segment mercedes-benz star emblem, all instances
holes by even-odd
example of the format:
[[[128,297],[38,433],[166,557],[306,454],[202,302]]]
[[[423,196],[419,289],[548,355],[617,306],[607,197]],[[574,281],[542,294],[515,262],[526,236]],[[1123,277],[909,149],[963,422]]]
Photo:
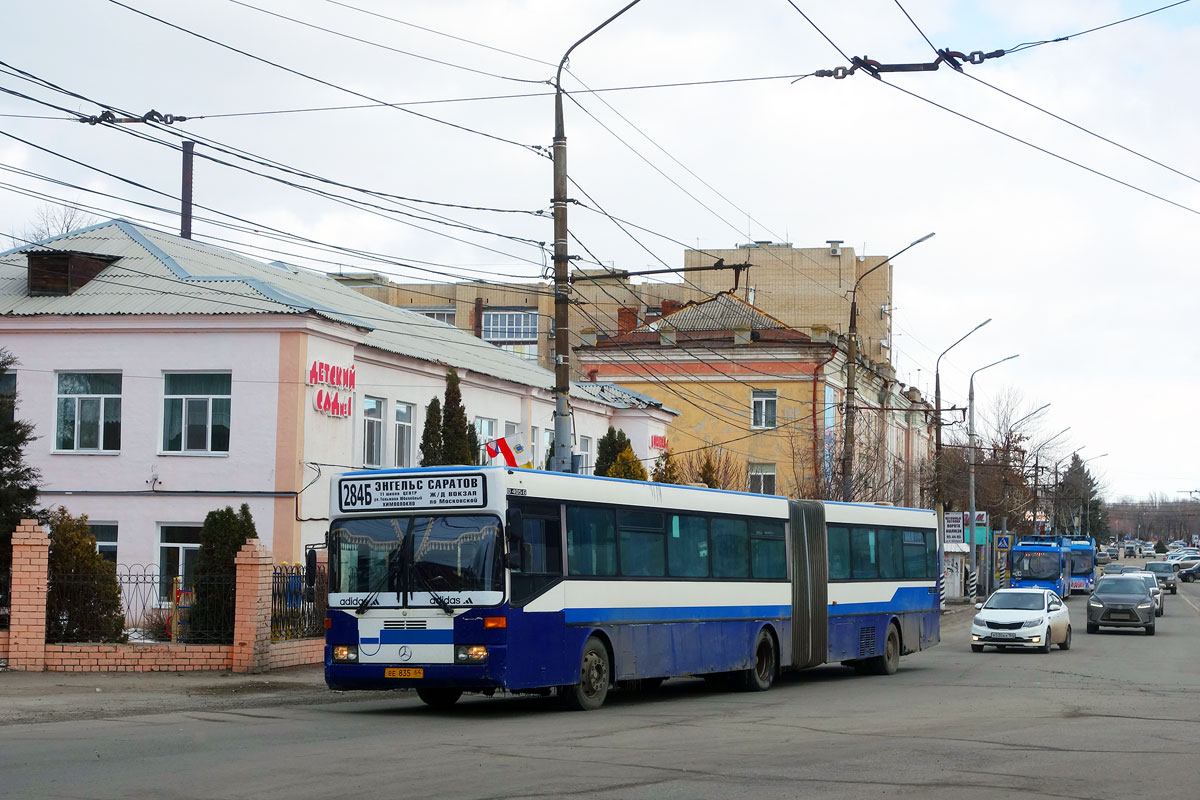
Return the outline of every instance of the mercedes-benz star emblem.
[[[400,661],[408,662],[412,656],[411,648],[406,645],[401,645],[398,650],[398,657]]]

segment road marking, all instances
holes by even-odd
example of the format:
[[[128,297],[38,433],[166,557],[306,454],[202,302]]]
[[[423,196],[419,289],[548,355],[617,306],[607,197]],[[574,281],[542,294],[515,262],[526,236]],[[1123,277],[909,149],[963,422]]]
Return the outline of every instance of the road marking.
[[[1194,603],[1185,595],[1180,595],[1181,598],[1198,613],[1200,613],[1200,608]]]

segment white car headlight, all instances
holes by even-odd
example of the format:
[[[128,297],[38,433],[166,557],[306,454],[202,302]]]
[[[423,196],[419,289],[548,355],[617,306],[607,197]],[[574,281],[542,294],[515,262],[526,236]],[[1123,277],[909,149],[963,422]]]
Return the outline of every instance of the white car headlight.
[[[976,616],[973,620],[973,625],[980,627],[986,627],[986,621],[980,616]]]
[[[1150,601],[1150,602],[1138,604],[1138,609],[1148,609],[1154,607],[1154,601]]]
[[[1044,624],[1045,621],[1044,618],[1037,618],[1031,620],[1025,621],[1022,626],[1024,628],[1030,628],[1039,627]]]

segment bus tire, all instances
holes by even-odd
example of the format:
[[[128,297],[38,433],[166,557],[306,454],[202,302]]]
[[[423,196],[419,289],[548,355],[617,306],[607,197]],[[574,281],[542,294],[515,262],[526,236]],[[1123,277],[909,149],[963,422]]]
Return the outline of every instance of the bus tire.
[[[427,705],[433,708],[448,708],[454,705],[460,698],[462,694],[462,690],[447,688],[421,688],[416,690],[419,699]]]
[[[607,649],[599,637],[593,636],[586,641],[582,654],[579,683],[560,687],[560,695],[565,705],[571,710],[586,711],[599,709],[604,703],[608,693],[610,684],[611,667]]]
[[[871,671],[877,675],[892,675],[898,670],[900,655],[900,639],[898,630],[895,624],[889,624],[883,654],[870,659]]]
[[[766,691],[772,686],[777,669],[778,661],[774,640],[768,630],[764,629],[758,633],[755,641],[753,653],[753,662],[751,667],[743,671],[742,676],[743,688],[747,691]]]

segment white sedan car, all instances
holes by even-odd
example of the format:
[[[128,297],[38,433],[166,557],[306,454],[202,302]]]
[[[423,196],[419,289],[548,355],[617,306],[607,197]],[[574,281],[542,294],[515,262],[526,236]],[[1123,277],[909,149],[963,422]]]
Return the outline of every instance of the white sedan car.
[[[974,652],[982,652],[987,645],[1003,648],[1007,647],[1036,648],[1043,653],[1049,653],[1053,644],[1057,644],[1063,650],[1069,650],[1071,642],[1071,628],[1069,612],[1064,602],[1054,591],[1041,589],[1001,589],[992,594],[985,603],[976,605],[977,613],[971,624],[971,647]]]

